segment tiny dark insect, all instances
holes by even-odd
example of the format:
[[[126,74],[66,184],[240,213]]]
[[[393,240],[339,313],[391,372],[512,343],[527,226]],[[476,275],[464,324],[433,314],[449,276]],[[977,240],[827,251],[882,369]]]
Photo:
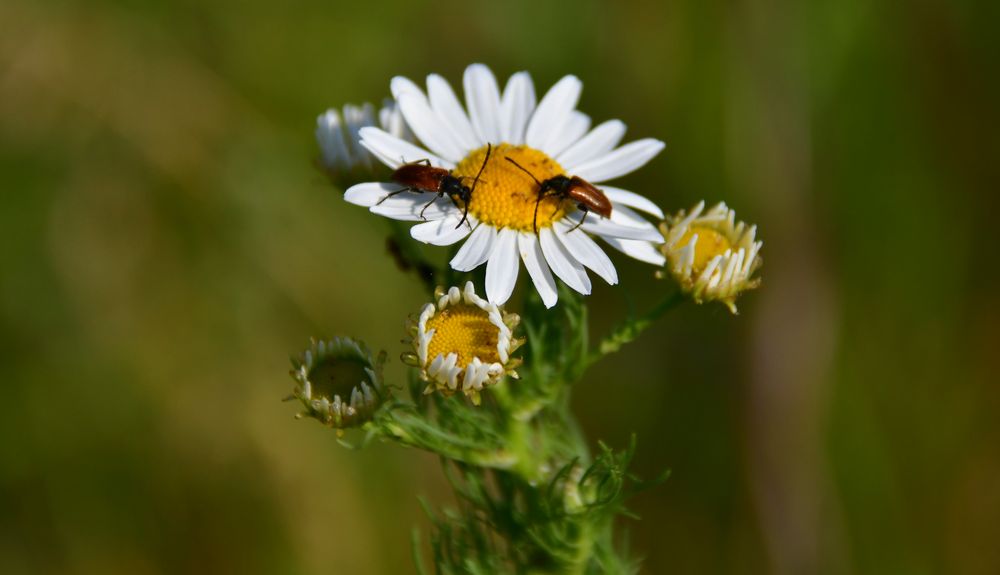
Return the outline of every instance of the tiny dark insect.
[[[569,231],[574,231],[584,222],[588,214],[592,211],[605,218],[610,218],[612,210],[612,204],[601,190],[579,177],[573,176],[558,175],[540,182],[532,173],[511,158],[505,156],[505,159],[526,173],[537,183],[539,187],[533,219],[533,229],[537,235],[537,221],[538,208],[542,199],[548,195],[557,196],[560,200],[569,199],[576,202],[577,206],[584,214],[580,221]]]
[[[460,201],[464,207],[463,216],[456,228],[467,222],[469,206],[472,195],[490,157],[492,146],[488,144],[487,152],[482,165],[474,180],[471,188],[462,183],[462,178],[456,177],[448,170],[431,166],[429,160],[424,160],[405,164],[396,169],[391,176],[391,180],[406,187],[390,193],[379,200],[376,205],[395,195],[408,191],[420,193],[433,193],[437,195],[420,210],[421,219],[428,206],[441,197],[447,195],[458,208]]]

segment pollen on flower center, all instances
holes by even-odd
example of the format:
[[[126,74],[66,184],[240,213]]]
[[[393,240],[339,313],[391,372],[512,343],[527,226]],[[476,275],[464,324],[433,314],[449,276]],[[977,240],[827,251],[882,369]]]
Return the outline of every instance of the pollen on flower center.
[[[504,158],[509,157],[527,170],[540,182],[565,173],[558,163],[543,152],[527,146],[515,146],[503,143],[494,147],[470,200],[469,212],[482,222],[497,228],[507,227],[523,231],[532,231],[539,186],[529,175]],[[564,203],[554,195],[548,195],[537,207],[537,228],[550,226],[565,215]],[[453,175],[464,178],[463,182],[471,187],[473,181],[483,164],[488,148],[484,147],[474,151],[461,161],[453,171]]]
[[[427,321],[427,329],[435,332],[428,345],[427,359],[434,359],[440,354],[446,356],[451,353],[456,353],[458,357],[456,365],[465,368],[475,356],[485,363],[499,362],[498,351],[498,329],[490,320],[488,313],[476,306],[463,303],[451,306],[442,310]]]
[[[676,245],[677,250],[689,244],[694,235],[698,235],[694,249],[694,260],[692,266],[695,274],[700,273],[715,256],[724,254],[727,250],[731,249],[731,243],[726,236],[711,228],[706,226],[693,225],[688,228]]]

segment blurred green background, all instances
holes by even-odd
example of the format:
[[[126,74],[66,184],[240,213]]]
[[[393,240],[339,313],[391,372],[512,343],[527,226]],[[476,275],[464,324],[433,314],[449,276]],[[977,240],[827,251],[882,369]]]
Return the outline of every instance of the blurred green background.
[[[387,97],[390,77],[440,72],[458,86],[467,63],[485,61],[504,82],[510,72],[530,70],[541,92],[567,72],[586,84],[580,108],[598,121],[618,117],[630,126],[629,138],[657,136],[669,144],[663,155],[621,183],[673,211],[704,199],[725,201],[758,227],[764,246],[763,288],[741,300],[741,316],[731,318],[721,306],[681,307],[639,342],[599,364],[576,390],[575,404],[588,436],[622,446],[633,431],[640,436],[637,470],[648,477],[669,466],[672,480],[632,501],[643,520],[624,523],[648,573],[1000,573],[1000,388],[996,386],[999,304],[995,236],[1000,128],[996,2],[751,1],[424,3],[103,0],[3,0],[0,17],[0,573],[410,573],[409,530],[427,526],[415,496],[445,505],[451,500],[435,458],[386,444],[348,452],[321,425],[292,419],[288,355],[304,348],[310,336],[354,334],[398,357],[404,318],[424,302],[418,281],[398,274],[384,249],[385,222],[345,203],[315,168],[314,117],[329,106]],[[590,299],[595,335],[658,297],[650,267],[618,257],[621,286],[598,285]],[[400,382],[402,367],[393,360],[388,375]]]

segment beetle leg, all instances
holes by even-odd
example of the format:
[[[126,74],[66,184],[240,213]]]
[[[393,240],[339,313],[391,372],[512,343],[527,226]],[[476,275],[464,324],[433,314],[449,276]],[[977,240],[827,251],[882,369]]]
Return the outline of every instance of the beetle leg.
[[[567,231],[567,233],[574,231],[582,225],[586,219],[587,215],[589,215],[589,209],[584,205],[578,204],[579,209],[583,212],[583,216],[581,219],[574,227]]]
[[[375,204],[376,206],[381,204],[387,199],[394,196],[404,192],[414,190],[413,188],[408,187],[390,193],[384,196]]]
[[[403,156],[400,156],[400,160],[403,165],[412,164],[419,164],[423,163],[427,166],[431,166],[430,160],[426,158],[417,160],[411,162],[407,162]]]
[[[426,220],[425,216],[424,218],[424,213],[428,207],[441,197],[441,193],[438,193],[438,195],[432,198],[428,203],[424,205],[419,215],[421,219]]]
[[[470,202],[465,202],[463,216],[459,223],[456,225],[455,230],[462,226],[463,223],[468,223],[468,210],[469,208],[468,203]],[[469,225],[471,229],[471,224],[469,224]]]
[[[542,187],[539,191],[533,217],[533,229],[537,236],[538,233],[537,222],[537,216],[540,203],[546,196],[551,195],[560,196],[559,192]],[[558,211],[559,204],[557,200],[556,209]],[[553,210],[553,215],[556,213]]]

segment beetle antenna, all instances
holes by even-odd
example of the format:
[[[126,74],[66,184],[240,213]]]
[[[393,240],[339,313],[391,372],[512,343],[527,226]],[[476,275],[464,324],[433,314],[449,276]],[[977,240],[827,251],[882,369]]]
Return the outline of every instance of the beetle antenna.
[[[533,229],[536,234],[538,234],[537,222],[537,218],[538,210],[541,199],[542,199],[540,194],[536,201],[536,205],[534,210],[533,223]]]
[[[468,218],[469,203],[471,202],[472,195],[489,160],[492,149],[492,144],[488,143],[487,151],[483,162],[478,173],[474,180],[472,187],[469,191],[464,201],[463,217],[458,224],[455,229],[458,229],[462,224],[467,222]]]
[[[539,181],[533,174],[510,157],[505,155],[505,159],[510,162],[523,171],[529,175],[541,188],[542,182]]]
[[[488,162],[491,153],[492,147],[491,143],[488,143],[486,155],[478,173],[474,180],[472,188],[470,192],[475,190],[477,184]]]

